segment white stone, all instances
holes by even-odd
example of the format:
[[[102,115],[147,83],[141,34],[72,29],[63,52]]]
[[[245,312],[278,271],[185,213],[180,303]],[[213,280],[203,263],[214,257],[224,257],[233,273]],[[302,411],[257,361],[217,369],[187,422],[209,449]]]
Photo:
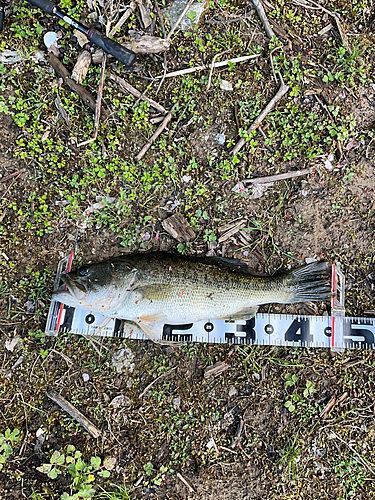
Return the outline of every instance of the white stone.
[[[233,85],[229,82],[225,80],[221,80],[220,88],[223,90],[228,91],[232,91],[233,89]]]

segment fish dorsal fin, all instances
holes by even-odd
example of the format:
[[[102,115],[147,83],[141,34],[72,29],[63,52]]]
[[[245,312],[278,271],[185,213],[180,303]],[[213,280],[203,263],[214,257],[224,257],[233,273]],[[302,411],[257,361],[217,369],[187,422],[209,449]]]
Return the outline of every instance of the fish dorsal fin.
[[[216,265],[220,267],[228,269],[232,271],[245,273],[249,273],[249,269],[247,263],[238,259],[234,259],[226,258],[218,256],[213,256],[211,257],[206,257],[198,259],[203,263],[209,265]]]

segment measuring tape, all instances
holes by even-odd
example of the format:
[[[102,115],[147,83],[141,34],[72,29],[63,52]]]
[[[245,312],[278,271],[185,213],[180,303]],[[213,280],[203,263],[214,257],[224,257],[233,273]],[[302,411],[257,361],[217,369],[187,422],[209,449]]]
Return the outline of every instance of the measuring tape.
[[[297,347],[301,346],[330,348],[335,351],[341,351],[347,348],[375,349],[375,319],[346,317],[344,304],[345,292],[345,277],[342,272],[340,264],[336,263],[332,268],[332,316],[308,316],[259,313],[249,320],[212,320],[178,325],[160,324],[160,328],[155,337],[156,342],[195,342],[219,344],[287,346]],[[65,333],[148,340],[135,323],[109,318],[85,309],[71,307],[52,300],[47,320],[46,334],[56,336],[60,333]],[[60,261],[56,279],[56,289],[59,285],[61,273],[70,270],[73,258],[73,253]]]

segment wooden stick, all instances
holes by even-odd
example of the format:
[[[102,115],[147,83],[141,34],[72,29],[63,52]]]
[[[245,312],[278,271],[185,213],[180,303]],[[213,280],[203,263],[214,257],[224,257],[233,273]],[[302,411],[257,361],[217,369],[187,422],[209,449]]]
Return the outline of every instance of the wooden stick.
[[[26,171],[26,169],[24,168],[13,173],[8,175],[1,178],[0,177],[0,182],[5,182],[14,177],[17,176],[22,173]]]
[[[87,104],[95,113],[96,105],[96,100],[94,96],[85,88],[71,79],[69,71],[63,65],[58,58],[51,53],[49,53],[49,61],[58,76],[62,78],[65,84],[67,84],[71,90],[77,93],[85,104]],[[104,119],[108,118],[108,114],[106,110],[102,108],[102,115]]]
[[[220,361],[208,367],[204,370],[204,379],[208,379],[213,376],[214,377],[221,374],[223,372],[230,368],[230,365],[222,361]]]
[[[140,98],[145,101],[149,102],[150,105],[155,109],[163,114],[167,114],[167,110],[162,106],[155,101],[141,94],[138,90],[133,87],[122,78],[117,75],[110,73],[110,78],[120,85],[121,87],[135,97],[139,99]]]
[[[266,15],[263,7],[260,1],[258,0],[252,0],[252,2],[262,23],[267,35],[270,39],[275,35],[269,22]]]
[[[326,419],[328,415],[334,407],[336,403],[336,396],[333,396],[327,404],[326,406],[321,412],[319,416],[321,418],[324,420]]]
[[[278,101],[288,92],[289,86],[282,81],[281,85],[277,93],[268,104],[249,128],[246,133],[249,134],[258,127],[263,120],[267,115],[273,108]],[[238,153],[240,149],[244,146],[246,142],[245,138],[241,138],[237,143],[233,149],[231,153],[234,155]]]
[[[191,493],[195,492],[195,490],[193,488],[180,473],[177,473],[176,475],[185,485]]]
[[[165,74],[165,77],[173,77],[187,74],[202,70],[209,69],[211,66],[202,65],[191,68],[188,68]],[[255,55],[243,56],[239,57],[219,62],[214,64],[214,68],[224,67],[229,63],[234,63],[247,61],[247,60],[259,57],[261,54],[253,54]],[[160,76],[155,77],[156,79],[163,78],[163,75],[158,75]]]
[[[101,437],[101,431],[93,424],[78,410],[70,403],[61,396],[53,392],[47,393],[48,397],[57,404],[66,412],[80,424],[95,438]]]
[[[77,145],[77,147],[82,147],[80,146],[86,145],[92,142],[96,141],[98,135],[100,118],[101,110],[101,105],[104,82],[106,62],[106,55],[105,53],[102,62],[101,72],[95,109],[94,130],[94,136],[90,139],[83,142]]]
[[[310,168],[304,169],[297,171],[288,172],[283,174],[279,174],[271,176],[259,177],[251,179],[246,179],[240,182],[247,183],[258,184],[262,184],[274,182],[282,180],[285,180],[302,176],[312,173],[313,169],[311,166]]]
[[[170,39],[173,33],[177,28],[181,22],[187,12],[188,11],[195,0],[190,0],[183,11],[175,24],[169,33],[167,37],[167,40],[171,40]]]
[[[95,113],[95,120],[94,124],[95,128],[95,138],[97,137],[100,118],[101,112],[101,104],[104,85],[105,74],[106,62],[106,54],[104,54],[101,70],[100,81],[98,89],[98,90]]]
[[[154,125],[159,123],[163,121],[164,120],[164,116],[159,116],[152,118],[149,120],[151,124],[153,124]]]
[[[155,0],[155,7],[158,17],[162,33],[164,39],[166,39],[166,34],[162,15],[160,9],[158,5],[158,0]],[[164,82],[166,73],[167,71],[167,60],[165,52],[163,52],[163,75],[161,81],[160,81],[155,95],[157,95]]]
[[[165,39],[164,38],[146,35],[142,35],[142,36],[136,39],[133,38],[129,41],[122,42],[121,45],[137,54],[147,54],[164,52],[169,50],[170,46],[170,42]],[[93,55],[93,64],[99,64],[103,57],[104,52],[101,50],[97,50]]]
[[[172,118],[173,114],[174,111],[177,106],[177,102],[167,115],[156,131],[153,135],[144,146],[135,158],[136,161],[140,161],[151,146],[163,131],[166,127]]]
[[[76,63],[72,71],[72,75],[71,76],[74,81],[79,84],[83,82],[86,77],[89,68],[91,63],[91,54],[87,50],[83,50],[79,55]]]
[[[122,26],[134,11],[136,9],[136,5],[137,5],[133,0],[127,7],[126,11],[124,13],[120,19],[116,24],[112,30],[110,31],[108,36],[111,38]]]

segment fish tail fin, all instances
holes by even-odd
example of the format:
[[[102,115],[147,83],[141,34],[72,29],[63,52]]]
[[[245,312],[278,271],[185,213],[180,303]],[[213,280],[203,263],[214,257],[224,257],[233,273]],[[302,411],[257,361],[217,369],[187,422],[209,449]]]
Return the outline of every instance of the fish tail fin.
[[[328,278],[328,264],[323,261],[319,261],[308,264],[287,273],[286,275],[288,279],[291,293],[290,303],[314,301],[325,301],[330,299],[332,295],[331,288]]]

